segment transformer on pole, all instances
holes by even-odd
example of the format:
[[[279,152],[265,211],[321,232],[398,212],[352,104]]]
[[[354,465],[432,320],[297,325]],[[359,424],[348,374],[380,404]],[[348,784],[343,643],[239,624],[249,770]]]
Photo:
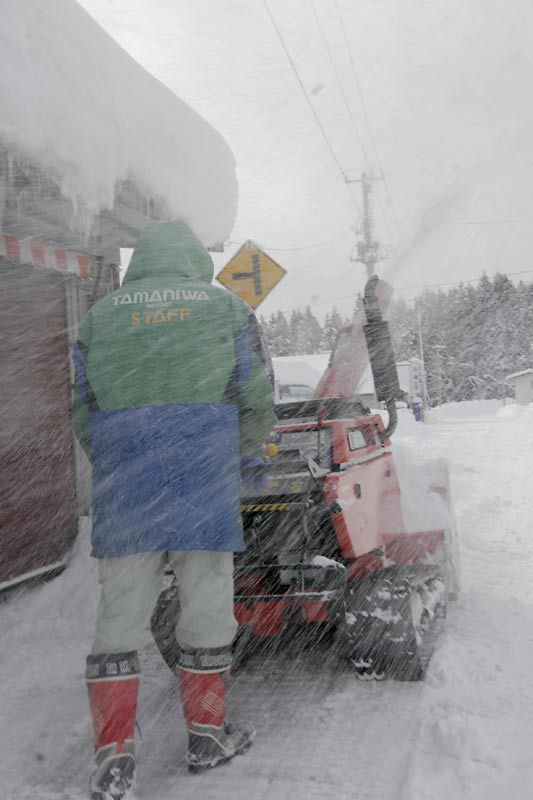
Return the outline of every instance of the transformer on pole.
[[[346,183],[361,183],[363,196],[363,239],[357,243],[355,253],[352,254],[351,260],[363,263],[367,269],[368,278],[372,277],[375,273],[375,265],[386,258],[388,256],[382,250],[379,242],[374,239],[373,228],[372,191],[373,189],[372,182],[381,179],[363,173],[361,179],[346,179]]]

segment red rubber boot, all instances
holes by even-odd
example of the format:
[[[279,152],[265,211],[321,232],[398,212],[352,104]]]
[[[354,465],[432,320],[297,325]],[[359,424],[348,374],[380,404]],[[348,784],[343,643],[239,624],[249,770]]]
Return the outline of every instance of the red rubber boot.
[[[250,726],[235,726],[225,723],[226,682],[230,672],[192,672],[179,667],[180,692],[189,736],[189,747],[186,757],[190,772],[198,773],[216,766],[246,751],[252,743],[254,732]]]
[[[126,800],[133,797],[133,787],[135,771],[134,738],[139,682],[139,669],[136,653],[130,653],[107,656],[90,656],[87,660],[87,684],[93,721],[95,752],[95,768],[90,782],[91,796],[92,800]]]

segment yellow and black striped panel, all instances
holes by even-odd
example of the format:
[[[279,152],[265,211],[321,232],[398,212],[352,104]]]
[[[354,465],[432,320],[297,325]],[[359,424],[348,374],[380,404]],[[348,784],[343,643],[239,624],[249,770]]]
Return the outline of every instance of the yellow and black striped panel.
[[[288,512],[291,506],[290,503],[258,503],[256,504],[241,504],[241,513],[252,513],[269,511],[272,512]]]

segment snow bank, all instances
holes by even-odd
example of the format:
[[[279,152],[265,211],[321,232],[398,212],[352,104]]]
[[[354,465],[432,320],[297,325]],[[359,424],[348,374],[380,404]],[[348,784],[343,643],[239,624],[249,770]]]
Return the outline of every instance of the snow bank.
[[[500,408],[497,413],[498,419],[505,420],[513,420],[524,415],[533,415],[533,403],[526,406],[513,403]]]
[[[478,400],[448,403],[430,409],[427,414],[427,423],[443,423],[461,420],[473,419],[492,414],[499,420],[514,420],[524,414],[533,414],[533,403],[526,406],[520,405],[512,402],[502,406],[502,400],[493,399],[489,400]]]
[[[502,407],[497,411],[497,418],[504,420],[512,420],[517,418],[522,412],[522,408],[518,405],[513,403]]]
[[[493,399],[491,400],[478,400],[448,403],[435,407],[430,410],[430,422],[438,422],[454,419],[464,419],[490,413],[496,413],[502,406],[502,400]]]
[[[531,721],[533,702],[530,665],[533,658],[533,604],[531,516],[532,476],[530,466],[533,437],[530,426],[524,424],[530,413],[529,407],[501,406],[501,401],[476,401],[443,407],[439,424],[418,427],[417,431],[399,429],[396,441],[417,451],[420,461],[436,457],[450,459],[452,488],[461,548],[463,590],[457,603],[451,604],[444,635],[439,643],[417,707],[417,728],[398,800],[442,800],[453,797],[462,800],[498,800],[503,797],[527,800],[533,796],[533,777],[531,771]]]
[[[74,0],[26,0],[22,3],[0,0],[0,99],[1,103],[0,140],[36,161],[58,181],[64,194],[73,200],[76,208],[91,215],[113,205],[116,182],[131,177],[145,192],[161,196],[167,202],[171,215],[185,218],[206,244],[229,237],[238,205],[234,158],[225,141],[206,121],[134,62]]]

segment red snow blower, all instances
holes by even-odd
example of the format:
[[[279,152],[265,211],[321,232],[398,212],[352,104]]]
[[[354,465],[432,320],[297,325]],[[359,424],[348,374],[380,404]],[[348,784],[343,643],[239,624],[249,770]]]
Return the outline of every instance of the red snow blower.
[[[279,404],[276,408],[278,421],[269,444],[268,484],[260,495],[243,495],[241,504],[247,550],[235,556],[235,614],[240,626],[235,646],[236,662],[264,647],[273,649],[289,635],[292,642],[318,644],[351,664],[359,678],[417,680],[424,677],[446,613],[447,600],[458,592],[458,552],[446,466],[440,461],[419,465],[414,481],[419,519],[429,518],[422,529],[409,530],[404,517],[401,488],[390,441],[397,422],[396,401],[399,385],[389,331],[381,310],[390,300],[390,287],[373,276],[365,288],[364,316],[340,331],[327,368],[312,401]],[[153,634],[167,663],[172,667],[178,653],[173,631],[178,611],[176,587],[172,585],[161,597],[152,620]],[[377,398],[388,410],[388,424],[360,404],[355,392],[370,358]]]

